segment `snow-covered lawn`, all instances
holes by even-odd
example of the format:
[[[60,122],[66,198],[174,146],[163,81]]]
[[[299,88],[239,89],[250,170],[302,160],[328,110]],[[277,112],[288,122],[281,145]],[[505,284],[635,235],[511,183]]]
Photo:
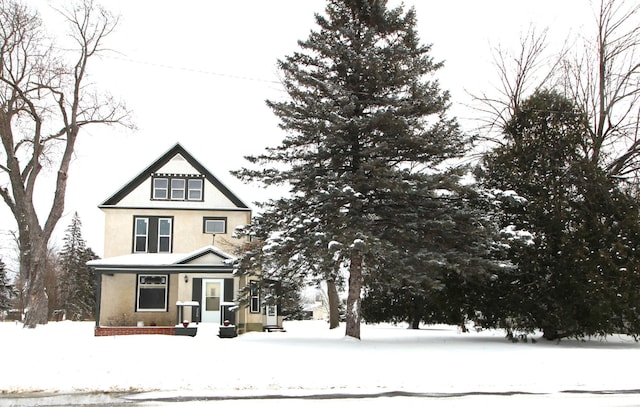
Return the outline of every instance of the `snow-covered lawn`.
[[[196,337],[151,335],[106,337],[93,337],[93,322],[56,322],[31,330],[10,322],[0,323],[0,339],[3,351],[0,372],[0,393],[55,392],[160,392],[179,395],[191,394],[239,397],[243,395],[374,394],[389,392],[425,393],[444,395],[477,393],[486,394],[512,392],[558,394],[575,392],[640,390],[640,345],[627,336],[613,336],[604,340],[512,343],[505,339],[502,330],[462,333],[454,326],[432,326],[410,331],[404,326],[380,325],[362,326],[362,341],[344,338],[344,328],[330,331],[324,321],[285,322],[286,333],[250,333],[231,339],[219,339],[216,326],[201,325]],[[637,397],[640,405],[640,393],[630,392]]]

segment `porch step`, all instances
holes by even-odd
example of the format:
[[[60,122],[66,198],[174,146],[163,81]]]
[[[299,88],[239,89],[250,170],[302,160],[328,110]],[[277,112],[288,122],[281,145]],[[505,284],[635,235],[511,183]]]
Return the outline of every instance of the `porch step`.
[[[286,332],[286,330],[282,327],[274,325],[267,325],[269,326],[264,326],[263,330],[266,332]]]

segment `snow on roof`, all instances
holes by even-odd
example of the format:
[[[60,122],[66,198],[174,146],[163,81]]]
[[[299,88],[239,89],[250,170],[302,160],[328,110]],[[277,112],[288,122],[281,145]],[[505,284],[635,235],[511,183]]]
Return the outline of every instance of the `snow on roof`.
[[[169,265],[178,263],[185,255],[180,253],[133,253],[135,254],[124,255],[89,261],[87,264],[90,266],[117,265],[130,266],[141,265],[154,266]]]
[[[235,258],[215,246],[206,246],[190,253],[137,253],[89,261],[87,264],[90,266],[168,266],[188,263],[192,260],[208,253],[212,253],[222,258],[225,263]]]

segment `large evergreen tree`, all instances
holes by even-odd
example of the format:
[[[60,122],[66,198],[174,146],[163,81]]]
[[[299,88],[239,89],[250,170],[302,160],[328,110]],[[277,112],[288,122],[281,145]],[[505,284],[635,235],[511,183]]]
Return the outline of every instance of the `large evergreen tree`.
[[[529,244],[511,245],[511,258],[518,268],[516,273],[502,273],[491,289],[501,299],[503,306],[494,308],[498,315],[496,319],[508,327],[528,331],[542,329],[546,338],[555,339],[567,336],[599,335],[620,332],[636,335],[640,334],[640,315],[637,310],[640,293],[639,255],[640,227],[637,203],[623,191],[599,168],[583,154],[588,132],[585,116],[568,100],[555,92],[539,91],[525,101],[504,129],[506,143],[486,156],[483,170],[479,172],[487,186],[515,190],[528,201],[525,206],[514,206],[507,221],[517,229],[530,231],[534,237]]]
[[[75,320],[90,319],[94,317],[95,309],[95,277],[91,268],[87,266],[87,262],[98,258],[91,248],[87,247],[81,232],[82,225],[79,215],[75,212],[64,238],[64,246],[59,254],[61,274],[59,284],[59,301],[67,316]]]
[[[267,184],[288,184],[291,196],[266,204],[263,217],[282,217],[282,222],[270,232],[279,232],[287,244],[289,236],[282,236],[282,229],[290,231],[293,222],[315,246],[328,248],[332,259],[348,270],[348,292],[346,312],[346,336],[360,338],[362,274],[376,267],[376,262],[390,248],[402,250],[390,241],[399,236],[387,232],[393,229],[406,234],[415,224],[402,225],[397,215],[414,212],[421,202],[408,199],[406,195],[415,190],[426,191],[426,172],[438,172],[443,161],[462,154],[464,139],[455,120],[446,117],[449,96],[432,76],[441,66],[428,55],[430,47],[420,43],[416,30],[416,16],[413,8],[405,12],[402,7],[388,9],[385,0],[329,0],[325,15],[315,15],[319,29],[299,44],[300,50],[278,62],[287,96],[287,100],[267,102],[279,119],[281,128],[287,132],[282,143],[259,156],[247,158],[260,169],[246,169],[236,172],[244,180],[257,180]],[[300,245],[291,245],[292,251],[285,253],[287,261],[299,261]]]

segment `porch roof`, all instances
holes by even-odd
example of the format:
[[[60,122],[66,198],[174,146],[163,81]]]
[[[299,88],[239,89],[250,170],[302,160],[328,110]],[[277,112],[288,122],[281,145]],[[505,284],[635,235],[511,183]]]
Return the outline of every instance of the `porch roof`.
[[[230,266],[235,259],[234,257],[214,246],[206,246],[190,253],[137,253],[111,257],[103,259],[94,260],[87,262],[88,266],[97,268],[110,266],[111,267],[117,266],[128,267],[156,267],[169,266],[188,265],[197,259],[210,253],[220,257],[224,265]]]

